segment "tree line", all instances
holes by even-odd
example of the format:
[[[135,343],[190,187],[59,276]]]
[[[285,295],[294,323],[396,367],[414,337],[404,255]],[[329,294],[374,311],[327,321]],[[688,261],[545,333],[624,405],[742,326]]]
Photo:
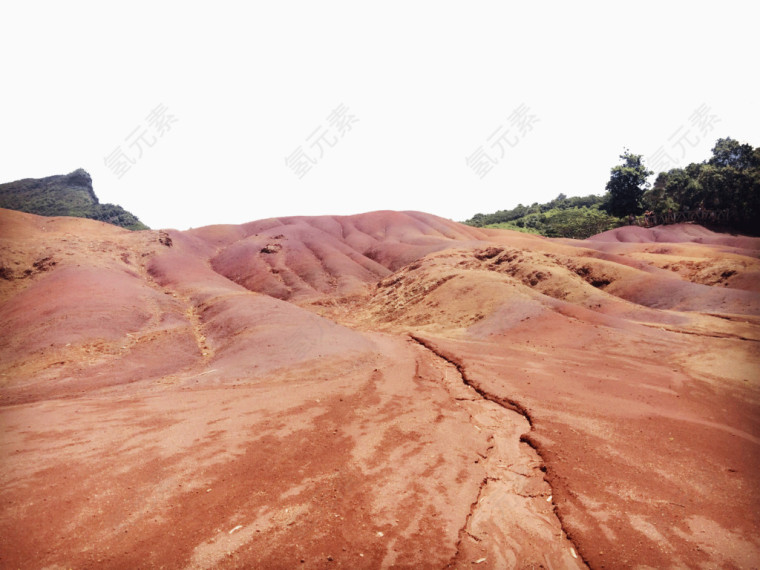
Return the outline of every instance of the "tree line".
[[[612,167],[604,194],[573,197],[560,194],[553,200],[544,204],[520,205],[510,210],[502,210],[489,214],[477,214],[463,223],[479,227],[497,227],[540,234],[550,237],[565,237],[581,239],[630,222],[635,217],[645,214],[647,220],[691,219],[695,216],[675,216],[674,212],[722,212],[721,217],[702,215],[697,219],[707,225],[718,220],[725,227],[755,234],[760,214],[760,149],[730,138],[720,138],[712,149],[712,156],[705,161],[659,173],[651,186],[648,180],[654,173],[647,168],[642,155],[633,154],[626,149],[620,157],[621,163]]]

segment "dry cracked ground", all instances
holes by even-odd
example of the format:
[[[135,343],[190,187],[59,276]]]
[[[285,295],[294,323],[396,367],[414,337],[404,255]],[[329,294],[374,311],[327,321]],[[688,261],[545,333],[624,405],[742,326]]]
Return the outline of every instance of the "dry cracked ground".
[[[476,229],[419,212],[379,212],[347,217],[284,218],[183,231],[131,232],[90,220],[41,217],[0,209],[0,567],[11,568],[757,568],[760,562],[760,413],[760,240],[714,233],[696,225],[621,228],[584,241],[552,240],[505,231]]]

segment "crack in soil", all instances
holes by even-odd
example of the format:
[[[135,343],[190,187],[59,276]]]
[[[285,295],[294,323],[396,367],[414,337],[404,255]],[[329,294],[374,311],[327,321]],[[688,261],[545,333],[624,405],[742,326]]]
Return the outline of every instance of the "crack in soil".
[[[528,410],[517,401],[488,393],[466,376],[463,365],[455,359],[441,352],[429,342],[410,332],[409,338],[444,364],[446,388],[458,403],[466,409],[474,426],[479,430],[484,427],[492,432],[485,456],[478,454],[486,472],[479,488],[478,494],[460,531],[455,554],[446,567],[469,566],[473,561],[487,559],[489,567],[516,567],[532,562],[570,568],[583,568],[588,566],[577,546],[567,534],[553,498],[553,490],[545,476],[546,466],[540,451],[525,431],[525,421],[529,432],[533,429],[533,421]],[[451,380],[446,367],[453,367],[456,372]],[[519,418],[504,417],[505,412],[518,414]],[[470,397],[463,397],[462,390],[469,392]]]
[[[760,340],[746,337],[741,335],[737,335],[728,333],[712,333],[696,331],[691,331],[663,325],[655,325],[647,323],[640,323],[647,327],[674,333],[697,336],[708,338],[714,338],[728,340],[736,340],[752,342],[760,342]]]
[[[486,392],[466,376],[463,366],[458,362],[442,354],[428,342],[410,332],[410,337],[416,342],[431,352],[440,359],[444,360],[455,367],[459,373],[464,384],[473,390],[482,398],[521,415],[527,420],[530,427],[533,428],[533,420],[528,410],[518,402],[512,399],[499,397]]]

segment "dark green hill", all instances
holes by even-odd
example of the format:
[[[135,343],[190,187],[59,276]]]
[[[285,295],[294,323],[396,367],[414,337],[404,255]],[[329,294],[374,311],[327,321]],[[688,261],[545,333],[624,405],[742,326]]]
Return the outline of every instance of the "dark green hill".
[[[84,169],[78,169],[69,174],[52,176],[39,179],[26,179],[0,184],[0,207],[45,216],[68,216],[88,218],[105,222],[132,230],[150,229],[135,216],[118,205],[110,204],[100,204],[93,190],[91,177]]]

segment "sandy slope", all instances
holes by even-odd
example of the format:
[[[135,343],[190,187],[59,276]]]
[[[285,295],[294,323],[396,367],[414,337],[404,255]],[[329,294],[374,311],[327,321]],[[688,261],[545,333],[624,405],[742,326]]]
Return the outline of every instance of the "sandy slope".
[[[316,567],[583,567],[756,567],[759,559],[759,438],[760,240],[717,234],[693,225],[648,229],[624,227],[582,242],[471,228],[419,212],[376,212],[352,217],[284,218],[192,230],[133,233],[86,219],[44,218],[0,209],[0,423],[0,567]]]

